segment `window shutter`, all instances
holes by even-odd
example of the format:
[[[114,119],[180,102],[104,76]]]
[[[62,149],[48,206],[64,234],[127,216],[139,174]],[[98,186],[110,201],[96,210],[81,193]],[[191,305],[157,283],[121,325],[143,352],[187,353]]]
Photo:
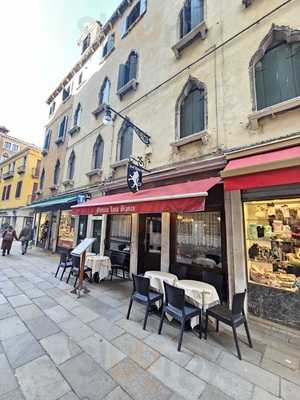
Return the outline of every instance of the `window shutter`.
[[[266,102],[265,98],[264,83],[264,74],[262,62],[260,62],[256,65],[255,70],[255,80],[256,96],[256,100],[257,110],[259,110],[265,107]]]
[[[133,134],[132,128],[126,128],[122,133],[120,147],[120,160],[128,159],[131,155],[132,154]]]
[[[293,71],[292,56],[291,58],[292,53],[290,45],[286,44],[277,47],[277,58],[278,78],[280,89],[280,102],[296,97],[296,90]]]
[[[122,24],[121,33],[121,38],[122,38],[126,35],[127,31],[127,17],[124,17]]]
[[[183,36],[184,36],[191,31],[191,6],[190,2],[191,1],[187,2],[183,9],[183,28],[182,26]]]
[[[191,0],[191,30],[201,22],[203,21],[203,0]]]
[[[137,75],[137,63],[138,57],[136,53],[132,53],[130,56],[129,61],[129,81],[133,79],[136,79]]]
[[[263,73],[263,77],[265,96],[265,103],[264,108],[281,102],[280,86],[277,63],[277,48],[274,48],[266,53],[262,60]]]
[[[68,122],[68,116],[65,116],[64,119],[64,123],[63,138],[66,132],[67,132]]]
[[[197,89],[191,94],[192,96],[193,109],[192,113],[193,113],[192,117],[193,125],[193,133],[197,133],[205,129],[205,118],[204,99],[205,101],[204,95],[204,91],[202,90]]]
[[[181,106],[181,128],[180,137],[184,137],[188,136],[193,133],[193,98],[191,92],[184,100]]]
[[[122,88],[125,84],[126,72],[126,65],[124,64],[120,64],[119,67],[118,84],[118,90]]]
[[[140,0],[140,16],[144,14],[145,12],[146,14],[147,8],[147,0]]]
[[[300,44],[299,42],[291,45],[292,55],[292,60],[294,76],[294,79],[296,91],[296,96],[300,96]]]

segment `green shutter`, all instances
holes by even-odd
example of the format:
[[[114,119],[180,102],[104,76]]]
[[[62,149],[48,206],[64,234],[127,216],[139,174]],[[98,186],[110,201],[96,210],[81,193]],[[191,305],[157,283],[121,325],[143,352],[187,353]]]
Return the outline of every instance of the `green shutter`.
[[[264,69],[262,62],[260,62],[256,65],[255,70],[255,78],[256,98],[257,110],[259,110],[264,108],[266,103],[264,87]]]
[[[265,99],[265,103],[264,108],[281,102],[280,83],[278,72],[277,60],[278,46],[268,51],[264,56],[262,60],[263,78],[264,83]]]
[[[285,101],[292,98],[296,97],[296,90],[294,82],[293,66],[292,64],[291,49],[288,44],[284,44],[277,47],[277,64],[278,78],[280,94],[280,98],[281,102]]]
[[[192,97],[193,110],[192,121],[193,126],[192,129],[193,133],[197,133],[205,129],[204,117],[204,91],[202,90],[197,89],[191,93]]]
[[[193,99],[191,94],[189,94],[184,100],[181,107],[181,137],[185,137],[188,136],[193,133]]]
[[[298,42],[291,45],[291,50],[292,54],[291,55],[291,59],[293,67],[294,80],[295,84],[296,96],[300,96],[300,43]]]

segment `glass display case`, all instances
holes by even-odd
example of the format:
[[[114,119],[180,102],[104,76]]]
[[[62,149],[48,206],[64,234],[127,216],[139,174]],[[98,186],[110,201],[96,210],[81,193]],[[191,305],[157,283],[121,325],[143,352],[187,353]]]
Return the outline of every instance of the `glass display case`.
[[[300,198],[298,199],[285,199],[270,201],[253,201],[244,203],[245,232],[247,256],[248,278],[249,282],[294,293],[299,291],[300,285]]]

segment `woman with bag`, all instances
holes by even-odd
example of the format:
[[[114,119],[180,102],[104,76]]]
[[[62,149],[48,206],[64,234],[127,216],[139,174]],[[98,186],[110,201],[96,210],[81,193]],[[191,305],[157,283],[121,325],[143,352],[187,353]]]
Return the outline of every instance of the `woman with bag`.
[[[4,232],[2,238],[2,243],[1,247],[2,251],[2,256],[5,256],[7,251],[7,256],[8,254],[9,256],[12,245],[14,239],[18,240],[17,237],[16,233],[12,226],[9,226]]]

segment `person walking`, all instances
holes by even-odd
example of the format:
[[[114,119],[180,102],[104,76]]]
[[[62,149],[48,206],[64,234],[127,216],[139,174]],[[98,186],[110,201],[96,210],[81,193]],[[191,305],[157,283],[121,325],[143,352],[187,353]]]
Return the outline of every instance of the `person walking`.
[[[33,230],[30,222],[27,222],[25,227],[21,230],[19,237],[20,242],[21,240],[22,255],[25,255],[27,251],[29,242],[30,241],[33,239]]]
[[[16,232],[12,226],[10,226],[3,232],[2,239],[2,243],[1,247],[2,251],[2,256],[8,255],[10,254],[10,252],[12,245],[14,239],[18,240],[16,233]]]

